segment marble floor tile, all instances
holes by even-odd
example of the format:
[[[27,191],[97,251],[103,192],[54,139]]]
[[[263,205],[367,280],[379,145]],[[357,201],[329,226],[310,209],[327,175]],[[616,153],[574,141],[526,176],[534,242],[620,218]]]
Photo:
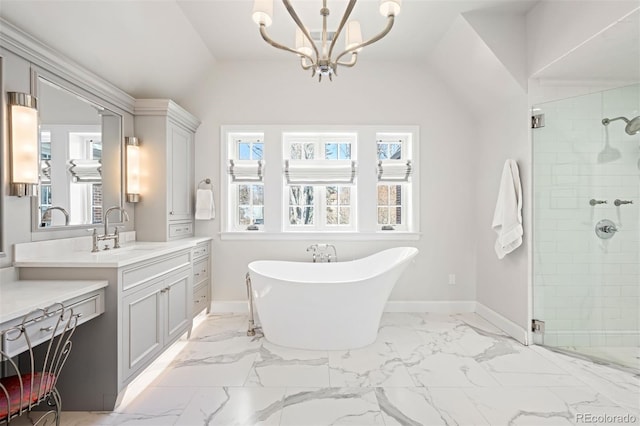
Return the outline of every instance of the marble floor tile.
[[[539,346],[523,346],[475,314],[387,313],[382,317],[376,342],[366,347],[347,351],[307,351],[276,346],[259,337],[246,337],[246,315],[208,315],[193,331],[189,339],[174,347],[176,357],[154,370],[159,376],[148,375],[147,386],[139,396],[132,397],[114,412],[63,412],[61,425],[65,426],[152,425],[204,426],[209,425],[382,425],[514,425],[579,424],[577,417],[580,413],[616,415],[635,414],[640,424],[640,376],[635,371],[595,363],[588,359],[555,352]],[[18,421],[15,426],[30,424]]]
[[[177,420],[175,425],[184,426],[206,425],[210,426],[219,425],[227,426],[236,425],[279,425],[281,417],[285,392],[285,388],[267,388],[223,387],[221,388],[204,388],[198,389],[188,405]]]
[[[330,387],[329,372],[329,359],[327,351],[316,351],[293,349],[278,346],[264,341],[250,372],[245,386],[290,387]]]
[[[377,342],[366,347],[347,351],[329,351],[329,363],[330,383],[332,387],[364,387],[387,386],[413,386],[413,382],[405,365],[400,356],[394,349],[392,345],[384,342]]]
[[[482,387],[497,386],[498,382],[483,368],[473,359],[468,357],[447,353],[420,353],[419,351],[412,354],[412,358],[404,361],[414,382],[415,386],[434,387]]]
[[[394,388],[376,388],[376,395],[386,426],[398,425],[407,426],[430,425],[488,425],[486,420],[461,389],[445,388],[439,389],[420,387],[396,387]]]
[[[197,342],[189,344],[169,367],[153,382],[153,386],[185,387],[243,386],[257,357],[260,346],[247,341],[245,345],[235,344],[231,346],[227,346],[222,349],[216,343]]]
[[[117,410],[112,418],[111,425],[141,425],[158,426],[173,425],[177,420],[191,399],[195,391],[194,389],[184,388],[177,389],[175,388],[151,387],[146,390],[127,406]]]
[[[284,400],[284,406],[280,426],[307,426],[352,425],[366,426],[385,425],[377,400],[374,388],[358,387],[356,388],[319,388],[315,389],[293,388],[287,390]]]
[[[584,419],[585,414],[589,414],[595,416],[633,416],[638,420],[626,423],[640,423],[640,399],[638,399],[638,405],[636,410],[622,407],[612,401],[596,391],[588,387],[580,388],[564,388],[559,387],[549,389],[567,404],[574,415],[574,421],[580,423],[579,419]]]
[[[567,404],[556,395],[544,388],[513,388],[496,387],[479,389],[481,388],[465,389],[464,391],[473,403],[491,425],[530,425],[534,426],[553,425],[569,425],[574,424],[574,416]]]
[[[524,386],[541,387],[564,386],[585,386],[584,382],[577,377],[568,373],[556,364],[541,356],[529,348],[511,339],[496,339],[493,345],[472,357],[500,383],[505,386]]]

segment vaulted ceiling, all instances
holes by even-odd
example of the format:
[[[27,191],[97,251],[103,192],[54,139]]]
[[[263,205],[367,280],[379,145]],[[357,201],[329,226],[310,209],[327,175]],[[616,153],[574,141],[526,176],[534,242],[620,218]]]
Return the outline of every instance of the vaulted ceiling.
[[[253,0],[77,0],[2,0],[0,7],[1,17],[137,98],[162,97],[177,99],[194,89],[215,67],[216,61],[261,60],[296,61],[291,54],[277,50],[265,44],[251,18]],[[405,0],[391,34],[361,52],[362,59],[370,61],[425,61],[457,16],[468,11],[493,8],[524,13],[535,4],[537,0]],[[378,1],[362,0],[355,7],[352,18],[360,20],[364,38],[371,37],[382,29],[386,21],[378,12]],[[274,23],[269,29],[270,36],[284,44],[293,45],[294,25],[283,6],[277,0],[274,5]],[[294,6],[310,30],[321,29],[320,11],[321,0],[292,0]],[[330,15],[329,28],[336,28],[347,0],[329,0]]]

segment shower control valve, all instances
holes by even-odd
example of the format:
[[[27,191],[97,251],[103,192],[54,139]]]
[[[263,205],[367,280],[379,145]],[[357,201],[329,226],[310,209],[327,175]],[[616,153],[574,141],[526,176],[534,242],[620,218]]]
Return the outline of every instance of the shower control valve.
[[[605,219],[599,221],[596,225],[595,230],[597,236],[602,239],[611,239],[618,230],[614,223],[611,220]]]

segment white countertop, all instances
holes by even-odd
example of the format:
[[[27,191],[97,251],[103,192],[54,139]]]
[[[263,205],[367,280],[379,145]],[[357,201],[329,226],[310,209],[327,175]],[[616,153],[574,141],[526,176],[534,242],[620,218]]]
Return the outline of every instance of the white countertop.
[[[85,281],[23,280],[13,281],[0,283],[0,323],[4,323],[13,319],[19,318],[33,310],[39,308],[45,308],[55,303],[63,302],[108,286],[108,281]]]
[[[21,250],[20,253],[16,252],[14,267],[97,267],[101,268],[110,267],[118,268],[184,249],[192,248],[199,243],[210,240],[210,237],[194,237],[166,242],[142,242],[134,241],[123,244],[121,248],[92,253],[88,250],[49,250],[45,251],[33,250]]]

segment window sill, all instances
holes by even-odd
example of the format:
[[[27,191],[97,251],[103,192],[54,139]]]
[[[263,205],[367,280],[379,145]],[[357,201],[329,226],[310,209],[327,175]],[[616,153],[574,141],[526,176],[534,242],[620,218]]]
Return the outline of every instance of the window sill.
[[[421,234],[417,232],[391,231],[363,232],[282,232],[272,233],[261,231],[247,231],[245,232],[221,232],[220,235],[221,240],[270,240],[295,241],[320,240],[343,241],[416,241],[420,239]]]

